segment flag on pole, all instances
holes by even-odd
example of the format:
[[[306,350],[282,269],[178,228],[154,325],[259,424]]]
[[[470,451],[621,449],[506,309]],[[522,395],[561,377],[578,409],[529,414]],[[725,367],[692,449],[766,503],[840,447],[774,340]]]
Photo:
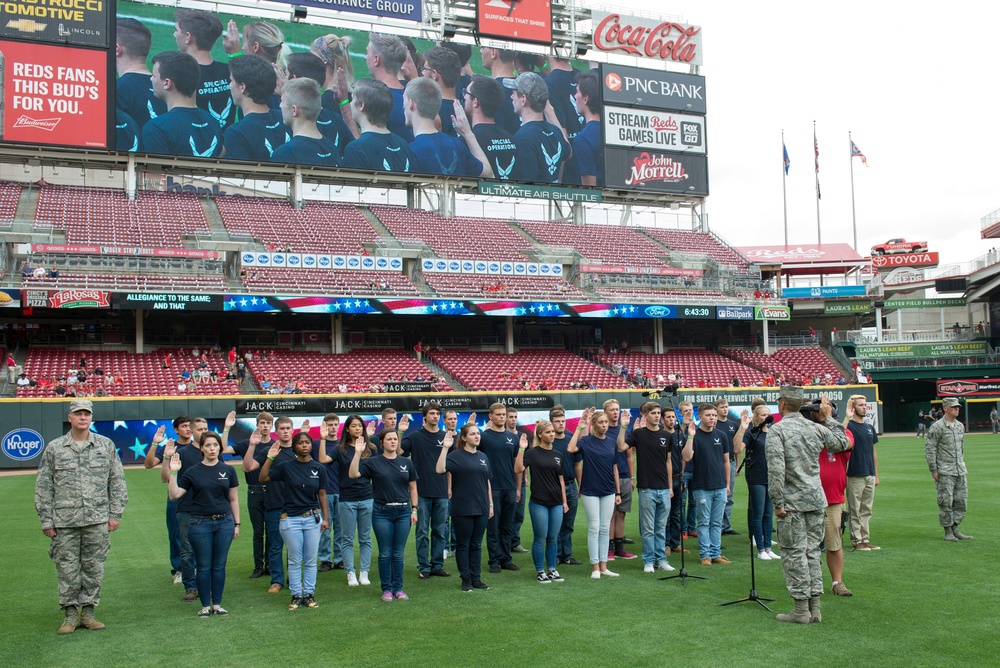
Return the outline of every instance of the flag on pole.
[[[855,157],[860,157],[863,164],[868,168],[866,157],[851,139],[851,155],[852,159]]]
[[[820,186],[818,179],[819,166],[818,161],[819,154],[817,137],[816,139],[815,124],[814,127],[814,145],[815,161],[816,183],[817,199],[821,199],[821,195]]]
[[[788,175],[790,166],[790,159],[787,151],[787,147],[783,144],[783,161],[784,171],[786,175]]]

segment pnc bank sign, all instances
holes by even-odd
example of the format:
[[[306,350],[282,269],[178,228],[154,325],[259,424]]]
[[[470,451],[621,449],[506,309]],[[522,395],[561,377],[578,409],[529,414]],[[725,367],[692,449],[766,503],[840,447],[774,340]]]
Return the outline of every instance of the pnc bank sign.
[[[601,68],[601,78],[603,85],[603,99],[606,104],[636,107],[654,110],[684,112],[698,114],[706,114],[705,81],[704,76],[672,72],[666,72],[604,63]]]

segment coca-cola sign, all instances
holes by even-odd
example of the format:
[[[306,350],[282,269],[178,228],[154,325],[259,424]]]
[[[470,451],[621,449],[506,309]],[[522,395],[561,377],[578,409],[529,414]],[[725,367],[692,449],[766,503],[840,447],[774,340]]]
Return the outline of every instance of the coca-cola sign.
[[[702,27],[672,22],[599,11],[592,11],[594,48],[601,51],[621,51],[632,56],[645,57],[671,62],[693,65],[702,65]]]
[[[65,291],[54,292],[49,295],[49,308],[110,308],[110,293],[105,291],[92,289],[70,289]]]
[[[696,155],[607,147],[605,151],[605,169],[606,187],[703,196],[708,194],[707,158],[703,155]]]

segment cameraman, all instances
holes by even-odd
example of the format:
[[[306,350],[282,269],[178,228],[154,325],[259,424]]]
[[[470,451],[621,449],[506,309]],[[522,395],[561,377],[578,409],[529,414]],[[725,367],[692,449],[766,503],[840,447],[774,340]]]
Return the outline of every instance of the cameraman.
[[[746,450],[744,463],[749,495],[749,530],[754,539],[758,552],[758,558],[762,560],[780,560],[780,556],[771,551],[773,520],[772,503],[767,491],[768,473],[765,447],[769,425],[773,422],[770,411],[763,399],[755,398],[751,404],[752,414],[746,410],[742,412],[740,426],[733,439],[734,450],[737,455]]]
[[[844,559],[843,546],[843,533],[846,517],[845,494],[847,483],[847,467],[852,451],[834,452],[824,448],[821,452],[819,458],[820,477],[826,499],[824,546],[826,550],[826,562],[832,578],[832,594],[849,598],[853,594],[842,581],[842,572]],[[802,407],[801,412],[815,423],[824,424],[827,418],[836,416],[836,404],[824,406],[820,401]],[[849,429],[846,434],[852,449],[854,444],[854,435]]]

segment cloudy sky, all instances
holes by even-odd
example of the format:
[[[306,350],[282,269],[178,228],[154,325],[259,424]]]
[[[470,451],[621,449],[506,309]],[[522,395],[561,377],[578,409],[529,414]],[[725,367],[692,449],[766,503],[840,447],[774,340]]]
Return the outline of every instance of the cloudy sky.
[[[783,128],[792,166],[787,181],[790,244],[817,242],[817,229],[812,144],[815,119],[820,153],[822,241],[852,243],[848,130],[868,159],[869,169],[855,159],[855,189],[859,246],[864,256],[872,245],[895,236],[929,241],[932,250],[940,250],[942,264],[968,262],[1000,242],[980,239],[980,218],[1000,208],[1000,152],[996,34],[1000,6],[962,0],[946,4],[858,2],[823,3],[668,0],[662,12],[703,28],[711,196],[707,205],[711,228],[736,246],[783,242],[781,132]],[[613,5],[649,10],[649,0],[617,0]]]

